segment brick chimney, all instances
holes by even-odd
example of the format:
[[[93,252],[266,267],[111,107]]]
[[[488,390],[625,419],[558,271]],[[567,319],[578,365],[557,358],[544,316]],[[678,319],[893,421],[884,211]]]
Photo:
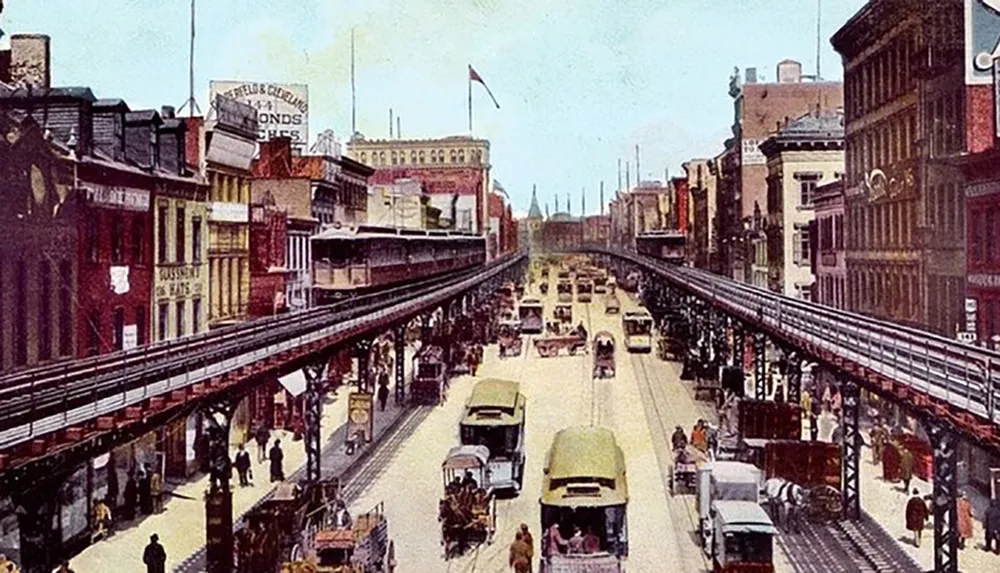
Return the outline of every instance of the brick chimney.
[[[291,137],[276,137],[260,143],[258,160],[254,170],[257,177],[266,178],[286,178],[291,177],[291,168],[292,158]]]
[[[51,83],[50,72],[51,63],[50,42],[50,36],[38,34],[13,34],[10,41],[11,48],[9,74],[11,83],[17,85],[29,85],[34,88],[48,89]]]

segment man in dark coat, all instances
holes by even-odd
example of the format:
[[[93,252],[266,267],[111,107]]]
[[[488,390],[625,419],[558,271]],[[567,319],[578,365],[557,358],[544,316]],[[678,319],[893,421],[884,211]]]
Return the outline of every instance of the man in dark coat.
[[[1000,555],[1000,499],[994,499],[991,502],[984,516],[983,523],[986,537],[985,550],[990,551],[992,546],[994,552]]]
[[[269,453],[270,467],[270,477],[272,482],[284,481],[283,464],[283,453],[280,447],[280,442],[277,438]]]
[[[245,487],[250,485],[249,478],[249,474],[251,466],[251,461],[249,452],[246,451],[244,445],[240,444],[238,453],[237,453],[234,464],[239,476],[240,487]]]
[[[920,545],[922,532],[929,516],[929,511],[925,502],[920,496],[918,489],[913,489],[913,495],[906,504],[905,515],[906,528],[914,533],[914,545],[919,548]]]
[[[907,448],[901,444],[899,445],[900,454],[900,464],[899,462],[900,478],[903,483],[903,490],[904,492],[909,490],[909,486],[913,476],[914,460],[912,452]]]
[[[385,411],[386,405],[389,395],[389,389],[387,381],[384,383],[380,383],[378,389],[377,396],[380,408],[380,411]]]
[[[146,566],[147,573],[165,573],[166,554],[163,546],[159,544],[157,533],[150,536],[150,542],[145,548],[143,556],[143,561]]]
[[[138,500],[138,487],[134,478],[134,474],[130,472],[127,479],[124,490],[124,498],[122,514],[125,520],[129,521],[135,518],[136,505]]]
[[[255,440],[258,446],[258,463],[261,463],[267,459],[266,447],[270,437],[270,432],[263,422],[260,422],[255,432]]]
[[[138,487],[138,492],[141,511],[144,514],[151,514],[153,510],[152,498],[151,494],[150,471],[148,464],[142,467],[139,478]]]

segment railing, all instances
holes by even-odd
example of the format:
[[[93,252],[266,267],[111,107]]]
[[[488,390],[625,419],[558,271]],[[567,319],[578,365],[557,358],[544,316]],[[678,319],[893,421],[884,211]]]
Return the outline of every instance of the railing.
[[[1000,414],[996,407],[1000,400],[1000,353],[966,344],[924,331],[784,296],[734,281],[697,269],[673,266],[651,258],[629,252],[603,249],[597,251],[619,257],[655,271],[675,286],[711,302],[724,311],[765,327],[779,337],[807,343],[952,406],[993,424],[1000,424]]]
[[[443,278],[429,279],[409,286],[392,289],[328,306],[266,318],[192,336],[93,358],[61,362],[29,369],[0,378],[0,449],[112,413],[150,398],[169,394],[281,353],[332,337],[350,336],[404,316],[415,308],[429,307],[478,285],[519,262],[522,255],[516,254],[485,266],[461,271]]]

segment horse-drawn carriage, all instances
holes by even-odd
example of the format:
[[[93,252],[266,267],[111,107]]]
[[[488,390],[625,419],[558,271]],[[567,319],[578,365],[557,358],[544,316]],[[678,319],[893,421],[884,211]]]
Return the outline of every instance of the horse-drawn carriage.
[[[436,405],[443,402],[446,393],[448,372],[447,366],[444,362],[444,350],[439,346],[428,346],[421,349],[414,359],[415,366],[413,378],[411,384],[411,396],[415,404]]]
[[[505,321],[500,324],[498,336],[499,356],[502,358],[519,356],[522,352],[523,344],[521,333],[521,325],[520,321]]]
[[[441,525],[442,542],[446,559],[460,555],[473,546],[492,542],[496,526],[496,502],[492,492],[488,489],[489,477],[489,450],[484,446],[463,445],[451,448],[442,465],[445,495],[439,504],[439,521]]]
[[[557,304],[552,315],[561,323],[571,323],[573,318],[572,306],[571,304]]]
[[[605,295],[604,300],[605,310],[605,314],[620,314],[620,302],[618,298],[612,290]]]
[[[669,313],[661,319],[658,331],[657,344],[657,351],[658,357],[662,360],[670,360],[675,361],[683,359],[686,349],[686,341],[688,333],[687,323],[680,314]]]
[[[615,343],[613,334],[603,331],[596,334],[593,344],[594,352],[593,377],[600,379],[613,378],[616,372],[615,363]]]
[[[699,470],[708,460],[706,454],[690,443],[673,451],[674,456],[670,478],[670,494],[676,494],[682,487],[688,492],[696,491]]]
[[[573,284],[568,280],[560,280],[557,285],[557,301],[561,303],[571,303],[573,300]]]
[[[543,357],[550,357],[557,356],[561,350],[565,349],[570,355],[575,355],[577,351],[586,348],[587,342],[587,338],[574,331],[564,335],[554,335],[548,334],[540,338],[535,338],[533,342],[538,354]]]

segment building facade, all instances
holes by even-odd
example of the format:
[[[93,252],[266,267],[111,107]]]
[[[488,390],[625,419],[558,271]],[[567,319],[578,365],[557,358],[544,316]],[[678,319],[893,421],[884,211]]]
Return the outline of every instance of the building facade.
[[[845,220],[847,227],[848,304],[851,309],[949,335],[964,327],[965,255],[964,175],[952,159],[986,148],[992,141],[991,87],[984,85],[993,71],[977,71],[975,62],[980,50],[967,50],[966,43],[983,24],[975,20],[992,20],[994,26],[1000,15],[977,0],[945,0],[924,4],[916,11],[906,2],[870,1],[835,34],[831,41],[844,61],[846,101],[846,151]]]
[[[646,181],[639,184],[632,190],[617,195],[609,204],[611,243],[635,250],[635,236],[641,233],[663,230],[677,230],[677,226],[684,216],[677,217],[679,212],[674,189],[671,185],[656,181]]]
[[[716,177],[711,166],[713,159],[692,159],[682,165],[686,175],[690,207],[688,215],[688,259],[695,267],[714,270],[718,247],[715,232],[716,206]]]
[[[801,71],[801,64],[792,60],[784,60],[777,65],[775,82],[758,82],[756,68],[747,68],[744,81],[737,69],[730,80],[729,93],[734,101],[733,139],[726,144],[727,153],[720,163],[720,179],[717,208],[722,213],[719,238],[722,242],[723,274],[739,280],[749,280],[751,275],[750,267],[760,249],[759,242],[753,240],[752,218],[757,208],[766,219],[767,175],[766,159],[759,149],[759,145],[778,130],[782,123],[816,110],[831,111],[843,107],[843,91],[840,82],[808,81]]]
[[[379,184],[371,186],[368,194],[367,209],[367,216],[368,224],[385,227],[412,229],[427,229],[426,210],[429,203],[429,197],[425,194],[419,181],[407,179],[402,179],[390,184]]]
[[[268,196],[259,202],[255,199],[251,206],[250,247],[250,271],[251,275],[249,313],[253,318],[278,314],[287,310],[285,277],[288,272],[286,267],[288,239],[288,218],[286,212],[277,207],[272,196]]]
[[[455,136],[435,139],[407,140],[400,139],[370,140],[357,136],[348,143],[348,155],[354,160],[372,167],[375,171],[370,181],[374,185],[391,184],[400,179],[412,179],[420,182],[432,205],[441,211],[442,226],[484,235],[488,228],[488,196],[490,185],[489,141],[465,136]]]
[[[540,252],[542,247],[541,240],[541,231],[544,220],[544,216],[539,205],[537,197],[537,188],[533,186],[532,198],[528,213],[526,217],[518,222],[520,240],[519,241],[520,245],[527,248],[534,253]]]
[[[763,232],[765,236],[767,278],[765,287],[788,296],[809,300],[814,279],[811,262],[810,224],[813,220],[816,190],[819,186],[841,179],[844,169],[844,141],[843,112],[813,112],[789,122],[759,146],[767,162],[767,217]],[[754,284],[759,281],[759,272],[755,266]]]
[[[815,218],[810,227],[810,235],[812,250],[812,267],[815,280],[812,292],[814,302],[840,309],[846,308],[846,265],[844,243],[844,185],[842,179],[817,187],[813,201]]]

